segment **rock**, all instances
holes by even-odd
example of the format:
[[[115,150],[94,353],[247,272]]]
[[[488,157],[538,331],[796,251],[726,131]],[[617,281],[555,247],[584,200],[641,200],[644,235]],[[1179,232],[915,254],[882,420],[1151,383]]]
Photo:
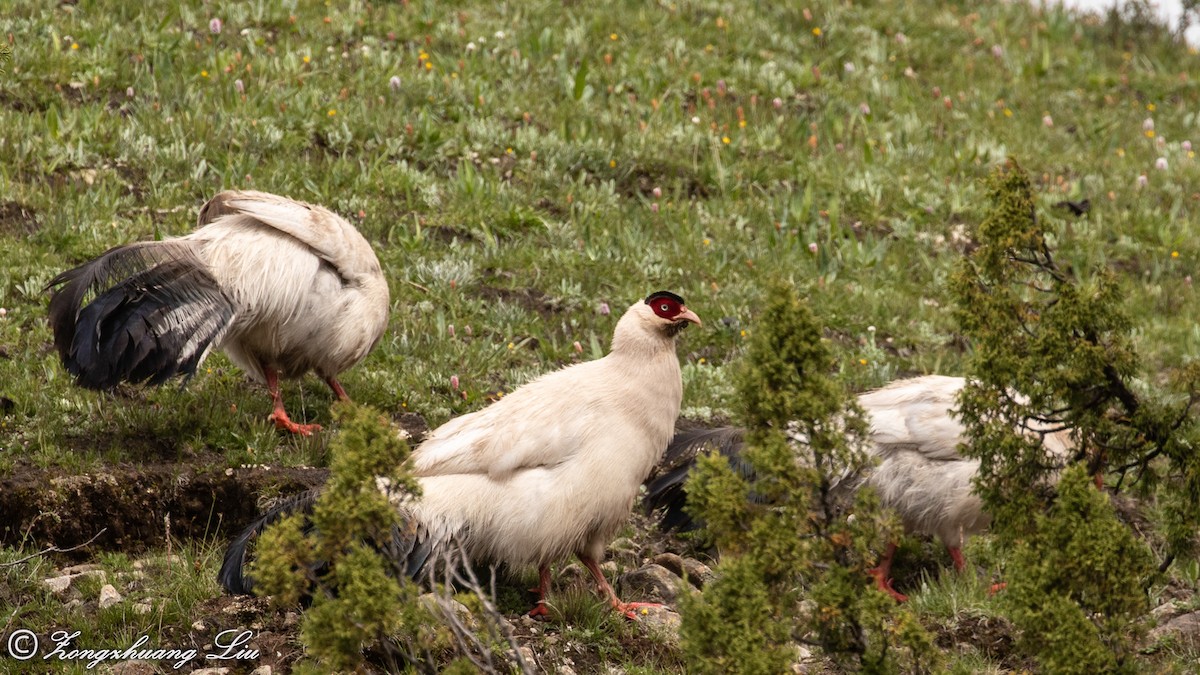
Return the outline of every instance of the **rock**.
[[[70,589],[75,581],[82,578],[89,577],[98,578],[102,583],[106,583],[107,579],[106,574],[102,569],[93,569],[71,574],[66,574],[56,577],[45,579],[44,582],[54,594],[61,594]]]
[[[532,649],[529,645],[521,645],[519,649],[520,656],[524,663],[532,668],[536,669],[538,663]]]
[[[72,577],[68,575],[44,579],[43,583],[48,587],[50,591],[56,594],[61,594],[68,590],[72,583]]]
[[[102,667],[101,672],[107,675],[155,675],[157,669],[150,662],[139,660],[128,661],[113,663]]]
[[[791,667],[792,672],[798,674],[813,672],[813,665],[814,657],[810,649],[802,645],[795,645],[795,657]]]
[[[715,576],[711,568],[695,559],[689,558],[683,560],[684,570],[688,582],[698,589],[702,589],[706,584],[712,580]]]
[[[269,665],[262,665],[252,671],[250,675],[272,675],[273,671],[272,667]]]
[[[1162,625],[1179,616],[1187,612],[1186,610],[1180,607],[1173,601],[1168,601],[1151,610],[1150,614],[1154,617],[1158,625]]]
[[[430,592],[421,595],[418,600],[428,610],[447,619],[452,616],[457,618],[461,624],[471,631],[476,631],[479,627],[477,619],[465,605],[455,599]]]
[[[627,567],[631,567],[641,564],[641,559],[640,550],[636,543],[629,538],[623,537],[615,540],[610,544],[608,548],[616,562]]]
[[[1149,635],[1150,639],[1156,641],[1172,635],[1182,643],[1200,644],[1200,612],[1189,612],[1175,617],[1150,631]]]
[[[80,564],[67,567],[60,570],[59,574],[69,576],[81,574],[87,572],[102,571],[103,567],[98,564]]]
[[[209,628],[207,623],[202,620],[196,620],[191,626],[192,630],[198,633],[203,633],[207,632]]]
[[[578,564],[573,563],[565,566],[560,570],[557,576],[560,585],[564,586],[568,586],[585,583],[589,576],[582,566]]]
[[[677,646],[680,640],[679,632],[681,621],[680,615],[667,607],[644,607],[637,611],[636,620],[639,627],[643,632],[662,640],[668,645]]]
[[[153,605],[149,602],[138,602],[133,605],[132,609],[135,614],[148,614],[153,611]]]
[[[641,601],[673,603],[685,588],[690,592],[691,588],[685,584],[681,579],[666,568],[660,565],[651,563],[631,572],[625,574],[619,580],[621,587],[626,590],[626,594],[634,596],[634,599]]]
[[[100,589],[98,605],[100,609],[105,609],[114,605],[122,601],[122,597],[115,587],[110,584],[106,584]]]
[[[652,563],[662,566],[676,576],[683,577],[684,573],[684,559],[676,553],[666,552],[656,556],[652,559]]]
[[[193,670],[191,675],[227,675],[230,673],[230,669],[226,667],[218,667],[214,668],[208,668]]]

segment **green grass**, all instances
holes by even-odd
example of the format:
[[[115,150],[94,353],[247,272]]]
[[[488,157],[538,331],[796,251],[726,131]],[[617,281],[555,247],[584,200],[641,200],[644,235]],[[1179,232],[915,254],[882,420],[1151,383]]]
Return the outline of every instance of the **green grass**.
[[[705,1],[586,3],[316,3],[308,1],[145,5],[113,0],[56,4],[19,1],[0,15],[0,35],[11,36],[13,56],[0,76],[0,419],[0,478],[38,466],[71,474],[118,463],[323,465],[326,441],[282,438],[266,424],[270,400],[219,354],[187,386],[99,395],[73,387],[51,348],[44,286],[53,275],[120,243],[187,233],[203,200],[224,188],[260,188],[327,205],[355,222],[374,245],[388,273],[393,303],[390,329],[374,353],[343,378],[349,394],[392,415],[418,411],[434,426],[546,370],[603,353],[623,307],[660,287],[678,291],[706,322],[682,340],[686,416],[725,417],[733,396],[728,367],[739,358],[767,280],[783,277],[799,283],[825,325],[845,381],[860,390],[912,373],[961,373],[964,349],[948,313],[945,279],[971,242],[964,237],[986,207],[979,179],[1010,155],[1033,175],[1058,254],[1081,276],[1105,267],[1120,276],[1149,387],[1200,353],[1200,301],[1191,281],[1197,270],[1200,163],[1185,147],[1197,125],[1199,56],[1141,21],[1076,22],[1058,9],[1035,10],[1021,3],[722,3]],[[294,418],[329,425],[331,396],[314,377],[284,388]],[[214,594],[215,555],[203,554],[190,591]],[[143,621],[106,615],[96,635],[137,633]],[[29,593],[30,621],[50,622],[56,605]],[[34,561],[4,572],[10,580],[37,578],[46,563]],[[1053,204],[1086,198],[1092,210],[1078,218]],[[161,626],[186,618],[182,609],[160,619]],[[450,390],[456,374],[467,395]]]

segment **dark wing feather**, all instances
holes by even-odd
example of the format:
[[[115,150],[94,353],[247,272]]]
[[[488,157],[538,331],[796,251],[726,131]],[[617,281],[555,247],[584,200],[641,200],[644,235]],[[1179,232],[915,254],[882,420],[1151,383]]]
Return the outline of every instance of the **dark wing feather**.
[[[177,375],[191,375],[228,328],[235,315],[235,306],[186,240],[150,242],[114,248],[90,262],[54,277],[48,287],[59,287],[51,299],[49,315],[57,349],[64,365],[82,387],[108,390],[123,381],[159,384]]]
[[[727,458],[733,468],[745,477],[753,477],[752,467],[741,458],[744,430],[732,427],[723,427],[712,429],[698,428],[678,432],[671,441],[659,466],[663,470],[645,483],[646,493],[643,502],[646,513],[661,512],[660,526],[665,530],[690,530],[701,526],[685,511],[686,499],[686,481],[700,454],[714,449]]]

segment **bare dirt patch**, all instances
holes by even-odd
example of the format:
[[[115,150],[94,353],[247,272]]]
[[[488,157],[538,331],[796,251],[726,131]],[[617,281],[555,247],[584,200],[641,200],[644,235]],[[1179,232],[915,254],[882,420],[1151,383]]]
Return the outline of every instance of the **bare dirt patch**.
[[[0,480],[0,543],[8,546],[43,547],[53,545],[66,549],[95,539],[90,546],[73,555],[81,559],[92,555],[98,549],[136,552],[163,546],[169,537],[202,539],[228,535],[253,520],[259,510],[259,494],[289,494],[309,489],[325,482],[327,469],[299,468],[259,468],[228,470],[222,467],[199,467],[180,464],[161,464],[149,466],[122,465],[76,475],[54,470],[23,468]]]
[[[39,228],[36,212],[33,208],[19,202],[5,200],[0,202],[0,234],[4,234],[20,236],[27,236],[36,232]]]

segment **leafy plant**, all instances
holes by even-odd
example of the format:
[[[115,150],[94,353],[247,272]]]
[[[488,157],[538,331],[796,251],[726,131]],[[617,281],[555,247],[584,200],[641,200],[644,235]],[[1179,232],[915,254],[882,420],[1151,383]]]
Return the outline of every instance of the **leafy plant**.
[[[363,649],[398,635],[408,655],[416,656],[432,642],[431,629],[437,623],[417,599],[421,592],[415,583],[395,573],[395,561],[384,556],[378,548],[393,538],[393,529],[406,528],[391,500],[419,497],[419,486],[413,478],[399,471],[409,452],[407,445],[376,412],[366,407],[340,406],[336,414],[341,430],[331,445],[331,479],[315,505],[308,524],[303,513],[288,517],[265,531],[260,540],[257,557],[252,566],[257,591],[271,596],[276,603],[292,606],[307,596],[312,602],[304,614],[301,636],[312,657],[335,670],[352,670],[363,662]],[[386,495],[378,488],[378,476],[390,481],[391,495]]]
[[[979,248],[959,265],[951,286],[956,300],[955,315],[973,349],[970,360],[973,379],[961,395],[962,417],[973,443],[964,451],[981,460],[977,489],[994,518],[998,543],[1012,552],[1007,569],[1013,591],[1004,597],[1014,622],[1022,631],[1021,646],[1053,672],[1130,671],[1152,571],[1151,552],[1117,516],[1107,496],[1097,490],[1109,470],[1116,475],[1115,491],[1133,484],[1144,497],[1161,488],[1166,510],[1164,571],[1176,555],[1192,551],[1196,541],[1184,523],[1195,523],[1198,505],[1179,496],[1197,493],[1200,462],[1191,451],[1198,433],[1190,414],[1200,381],[1193,366],[1179,374],[1184,394],[1161,389],[1156,396],[1135,386],[1139,360],[1128,334],[1132,324],[1121,306],[1121,296],[1111,272],[1096,270],[1083,280],[1057,263],[1039,218],[1027,175],[1012,161],[995,171],[989,183],[992,210],[977,230]],[[1070,430],[1074,453],[1064,457],[1042,441],[1048,434]]]
[[[770,289],[738,378],[741,416],[749,431],[743,455],[754,471],[751,479],[738,474],[718,455],[702,458],[689,486],[689,507],[704,520],[722,555],[716,578],[699,597],[683,602],[683,646],[691,666],[702,672],[778,673],[796,658],[796,644],[816,645],[836,660],[850,661],[870,672],[927,672],[937,661],[930,639],[910,611],[897,607],[890,597],[874,589],[866,570],[875,562],[874,547],[896,533],[885,526],[876,495],[869,489],[858,490],[853,501],[854,518],[847,518],[845,490],[838,490],[839,480],[867,468],[866,425],[853,400],[829,374],[834,364],[811,312],[788,285],[776,284]]]

